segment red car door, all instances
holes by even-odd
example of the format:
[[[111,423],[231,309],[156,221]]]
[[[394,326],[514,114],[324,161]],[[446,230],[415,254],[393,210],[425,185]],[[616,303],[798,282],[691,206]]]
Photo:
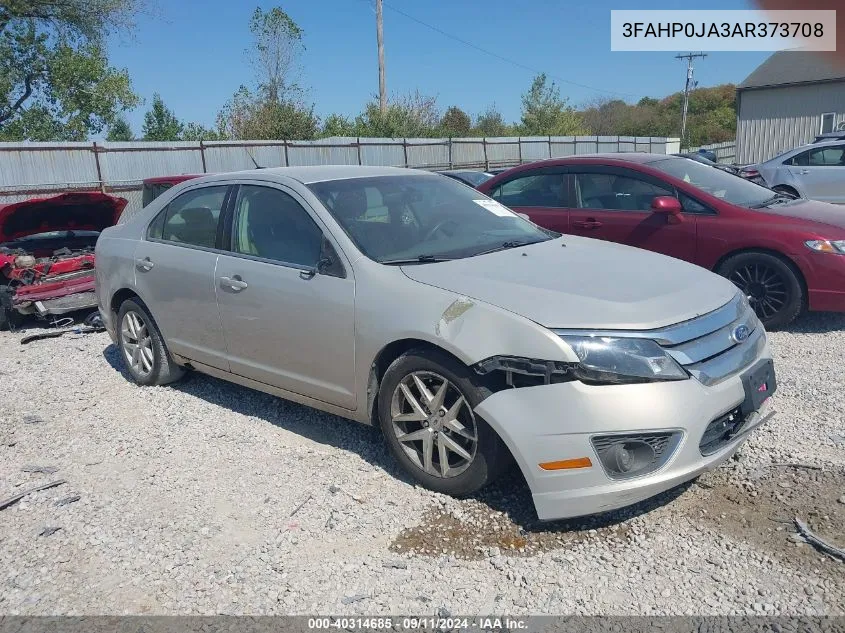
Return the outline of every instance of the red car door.
[[[587,165],[572,168],[571,180],[573,207],[569,212],[571,234],[625,244],[664,254],[694,263],[696,255],[696,219],[694,215],[684,214],[672,218],[651,212],[651,201],[658,196],[676,196],[674,188],[646,174],[622,168]]]
[[[533,222],[543,227],[563,233],[569,233],[569,218],[567,204],[568,197],[566,168],[554,167],[519,172],[511,178],[500,183],[488,194],[497,201],[517,212],[526,214]]]

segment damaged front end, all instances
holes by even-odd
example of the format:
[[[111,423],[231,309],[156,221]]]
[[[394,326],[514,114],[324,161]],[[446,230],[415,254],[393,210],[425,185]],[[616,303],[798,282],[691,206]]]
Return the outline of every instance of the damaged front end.
[[[96,307],[94,261],[94,248],[100,231],[115,224],[127,203],[125,199],[98,193],[71,193],[44,199],[34,199],[0,207],[0,329],[17,324],[25,314],[43,318]]]

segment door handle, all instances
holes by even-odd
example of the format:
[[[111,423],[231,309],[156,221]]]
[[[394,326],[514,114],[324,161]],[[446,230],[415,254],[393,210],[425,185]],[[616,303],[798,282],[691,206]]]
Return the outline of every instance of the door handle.
[[[602,222],[592,219],[584,221],[574,221],[573,226],[590,230],[599,228],[602,226]]]
[[[804,175],[806,175],[810,173],[808,169],[803,169],[799,171],[799,174]]]
[[[229,289],[236,292],[240,292],[248,287],[248,284],[244,281],[237,275],[233,277],[220,277],[220,285],[224,288]]]
[[[142,259],[136,259],[136,267],[139,271],[146,272],[150,270],[154,267],[154,263],[150,259],[149,257],[146,257]]]

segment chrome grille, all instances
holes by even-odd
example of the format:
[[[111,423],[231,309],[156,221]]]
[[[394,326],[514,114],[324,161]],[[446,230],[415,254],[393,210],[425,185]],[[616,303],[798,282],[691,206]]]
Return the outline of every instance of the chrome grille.
[[[568,330],[555,330],[559,335],[580,334],[597,336],[642,338],[654,340],[695,378],[706,385],[713,385],[746,368],[759,357],[766,344],[765,331],[747,300],[741,293],[737,293],[733,299],[723,306],[713,311],[678,324],[659,329],[635,331],[627,330],[580,331]],[[745,326],[749,333],[748,338],[738,343],[731,335],[738,326]]]

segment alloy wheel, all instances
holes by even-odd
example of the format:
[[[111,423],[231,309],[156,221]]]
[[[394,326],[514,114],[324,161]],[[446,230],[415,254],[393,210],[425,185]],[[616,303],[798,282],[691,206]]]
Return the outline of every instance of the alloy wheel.
[[[121,327],[121,340],[125,358],[131,369],[139,376],[146,377],[150,375],[153,369],[154,361],[153,343],[150,330],[143,316],[133,311],[129,311],[124,315]]]
[[[401,447],[412,462],[427,474],[443,479],[458,476],[469,467],[475,457],[478,443],[476,420],[469,404],[459,389],[447,379],[437,373],[426,371],[416,371],[404,377],[394,391],[391,403],[391,415],[392,427]]]
[[[775,315],[785,306],[789,299],[789,294],[786,282],[780,272],[765,264],[759,263],[749,263],[737,268],[731,273],[730,280],[747,296],[752,307],[760,318],[765,320],[770,319]]]

